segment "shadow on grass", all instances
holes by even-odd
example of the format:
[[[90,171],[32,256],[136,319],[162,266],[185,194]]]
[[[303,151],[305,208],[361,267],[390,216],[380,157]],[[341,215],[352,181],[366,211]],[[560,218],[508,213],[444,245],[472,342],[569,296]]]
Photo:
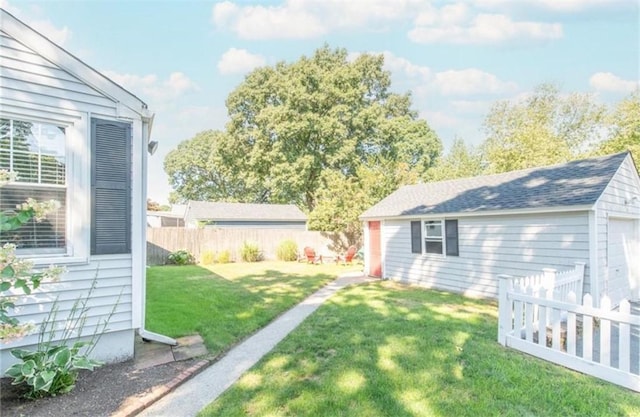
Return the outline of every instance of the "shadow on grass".
[[[640,410],[640,398],[634,393],[502,347],[496,342],[497,316],[495,303],[465,298],[457,295],[384,282],[348,288],[333,297],[242,378],[232,388],[203,412],[205,416],[272,415],[305,416],[481,416],[490,415],[511,416],[540,415],[584,416],[632,415]]]
[[[219,354],[262,327],[334,278],[331,274],[311,269],[307,273],[301,265],[302,272],[278,271],[265,264],[236,264],[222,266],[220,274],[199,266],[160,266],[147,269],[147,299],[146,326],[149,330],[173,337],[180,337],[196,333],[202,336],[210,353]]]

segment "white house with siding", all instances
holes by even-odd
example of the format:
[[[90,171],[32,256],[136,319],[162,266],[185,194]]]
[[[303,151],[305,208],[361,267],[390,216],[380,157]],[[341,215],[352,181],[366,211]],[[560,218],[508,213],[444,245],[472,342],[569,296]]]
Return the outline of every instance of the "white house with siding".
[[[18,255],[30,258],[38,266],[55,264],[66,267],[67,271],[57,283],[46,283],[30,297],[18,297],[14,314],[21,322],[39,324],[57,299],[59,310],[56,325],[62,327],[74,301],[88,292],[95,278],[96,288],[89,302],[90,309],[83,335],[90,335],[116,304],[115,312],[101,341],[94,352],[95,358],[111,362],[132,358],[134,351],[134,335],[136,330],[144,331],[144,302],[147,151],[153,117],[144,102],[5,11],[0,8],[0,169],[10,169],[18,174],[18,180],[0,187],[0,210],[10,210],[30,196],[38,200],[56,199],[62,207],[41,223],[31,223],[16,231],[0,233],[0,242],[16,243]],[[14,360],[8,352],[18,346],[32,347],[38,341],[35,334],[19,340],[0,344],[1,364],[4,371]]]
[[[365,249],[365,273],[374,276],[399,280],[468,295],[495,298],[498,291],[497,275],[502,274],[521,276],[540,273],[543,268],[571,269],[576,261],[587,263],[583,292],[592,294],[597,301],[604,294],[610,295],[615,306],[622,298],[639,299],[640,294],[640,181],[631,153],[624,153],[570,162],[565,164],[470,178],[406,186],[402,187],[363,213]]]

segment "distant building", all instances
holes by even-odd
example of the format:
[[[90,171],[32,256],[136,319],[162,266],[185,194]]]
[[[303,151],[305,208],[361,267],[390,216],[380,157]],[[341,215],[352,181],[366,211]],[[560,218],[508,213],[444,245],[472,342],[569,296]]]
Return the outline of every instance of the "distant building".
[[[189,201],[186,207],[184,219],[187,228],[205,227],[228,228],[268,228],[287,229],[306,230],[307,224],[307,217],[297,206],[290,204],[257,204]]]

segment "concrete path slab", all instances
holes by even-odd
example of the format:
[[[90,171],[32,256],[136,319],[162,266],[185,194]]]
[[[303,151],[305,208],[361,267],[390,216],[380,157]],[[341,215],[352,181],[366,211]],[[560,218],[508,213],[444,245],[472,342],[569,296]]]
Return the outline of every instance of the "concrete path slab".
[[[186,382],[139,414],[143,417],[189,417],[194,416],[202,409],[218,397],[266,354],[270,351],[283,339],[338,290],[352,284],[375,280],[357,273],[340,277],[318,291],[231,350],[221,359]]]

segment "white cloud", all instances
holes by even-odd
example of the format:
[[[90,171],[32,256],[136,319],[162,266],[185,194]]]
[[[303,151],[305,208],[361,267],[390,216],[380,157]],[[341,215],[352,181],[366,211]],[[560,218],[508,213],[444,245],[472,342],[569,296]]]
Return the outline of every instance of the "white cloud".
[[[385,67],[393,74],[401,73],[405,76],[411,78],[416,78],[419,80],[427,81],[431,76],[431,71],[428,67],[417,65],[406,59],[395,55],[391,52],[383,51]]]
[[[518,0],[517,3],[512,0],[472,0],[469,2],[478,7],[488,9],[497,9],[507,7],[532,7],[557,12],[578,12],[590,9],[599,8],[624,7],[637,8],[637,3],[631,0]]]
[[[266,62],[265,58],[258,54],[253,54],[243,49],[229,48],[221,57],[217,65],[218,68],[221,74],[243,74],[249,72],[257,67],[264,66]]]
[[[34,9],[34,13],[29,14],[25,13],[20,9],[12,5],[6,0],[0,0],[0,7],[4,9],[46,37],[53,42],[60,46],[64,46],[72,37],[72,31],[66,26],[58,27],[44,16],[40,17],[42,13],[36,9]]]
[[[561,38],[563,34],[562,26],[557,23],[547,23],[524,21],[513,21],[509,16],[498,14],[479,14],[470,20],[461,21],[468,14],[460,11],[455,14],[449,14],[444,8],[429,15],[420,15],[415,19],[416,27],[410,31],[408,35],[411,40],[418,43],[447,43],[470,44],[498,43],[516,39],[550,40]]]
[[[625,80],[609,72],[599,72],[592,75],[589,80],[589,83],[591,87],[598,91],[607,92],[628,93],[640,87],[640,80],[636,81],[630,80]]]
[[[451,70],[440,72],[436,74],[433,82],[434,87],[444,95],[456,95],[493,94],[497,94],[514,91],[518,88],[515,83],[502,81],[494,75],[474,68],[461,70]]]
[[[431,128],[437,129],[444,128],[453,128],[458,126],[462,124],[462,120],[457,118],[450,113],[448,113],[441,111],[423,111],[419,113],[420,118],[427,120]]]
[[[121,74],[114,71],[102,71],[104,75],[139,97],[148,97],[155,106],[161,105],[162,103],[176,98],[187,93],[198,90],[197,85],[187,76],[181,72],[172,72],[167,79],[162,80],[155,74],[150,74],[142,76],[131,74]]]
[[[268,6],[254,5],[240,6],[228,0],[213,6],[212,20],[217,28],[232,31],[244,39],[306,39],[322,36],[336,29],[355,28],[366,28],[372,30],[379,30],[389,23],[402,19],[406,19],[415,14],[425,3],[420,0],[370,0],[366,2],[343,0],[288,0],[277,6]]]

